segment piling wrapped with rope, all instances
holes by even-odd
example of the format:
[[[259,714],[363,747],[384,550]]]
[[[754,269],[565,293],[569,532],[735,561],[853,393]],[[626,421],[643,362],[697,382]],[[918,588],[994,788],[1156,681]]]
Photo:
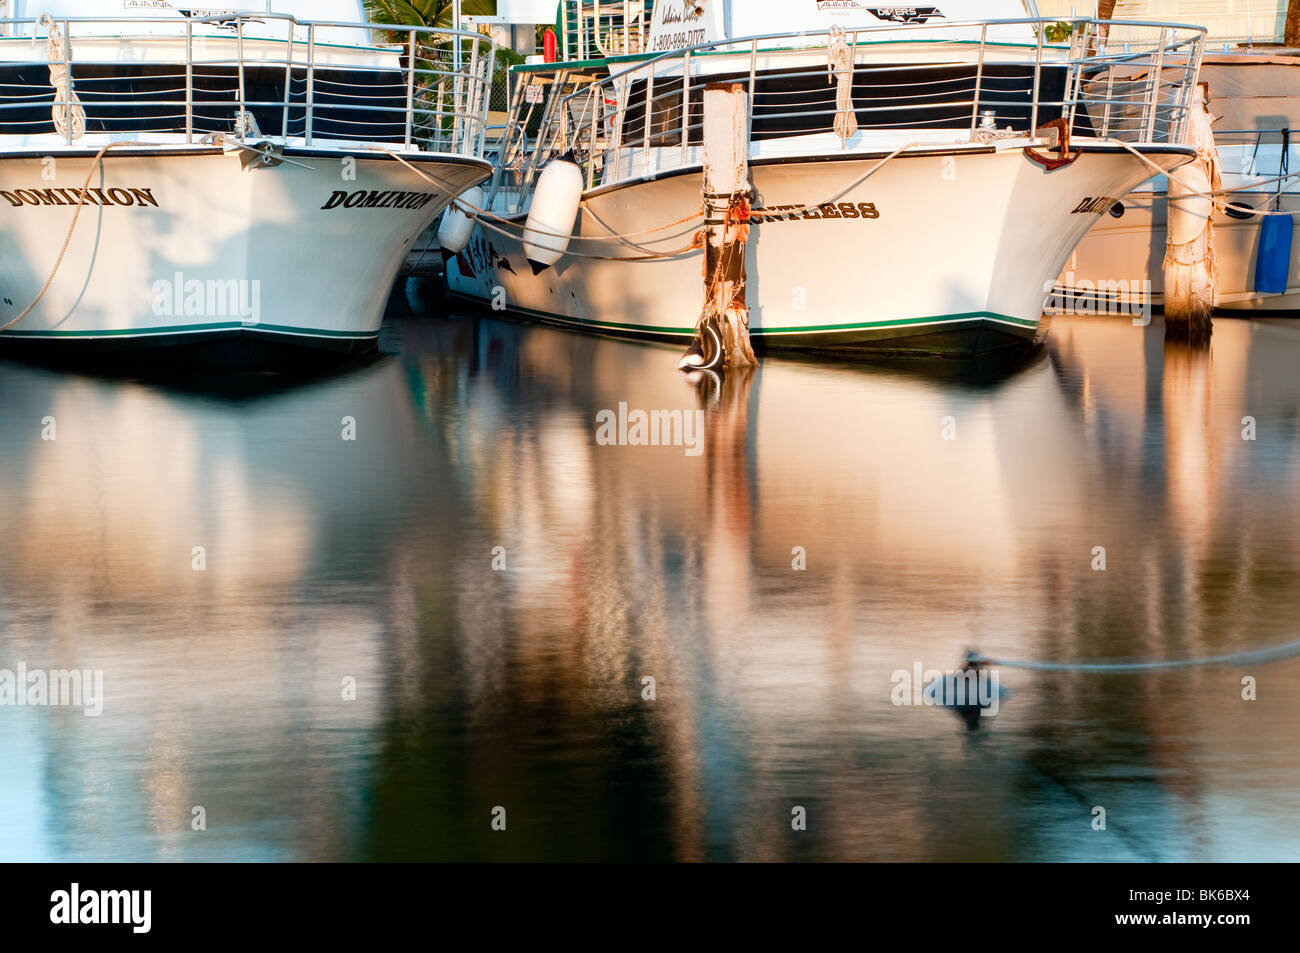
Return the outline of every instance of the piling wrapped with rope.
[[[748,96],[742,84],[716,83],[704,87],[704,146],[703,183],[705,210],[704,239],[704,276],[705,299],[693,342],[679,363],[681,369],[710,369],[725,366],[751,366],[757,363],[750,341],[745,260],[750,228],[749,144],[748,139]]]
[[[1217,274],[1215,261],[1212,216],[1214,204],[1206,195],[1221,190],[1218,158],[1212,130],[1213,117],[1208,111],[1206,86],[1201,84],[1191,106],[1187,126],[1187,141],[1198,153],[1193,161],[1167,173],[1167,242],[1164,263],[1164,312],[1167,333],[1195,340],[1207,339],[1211,333]]]

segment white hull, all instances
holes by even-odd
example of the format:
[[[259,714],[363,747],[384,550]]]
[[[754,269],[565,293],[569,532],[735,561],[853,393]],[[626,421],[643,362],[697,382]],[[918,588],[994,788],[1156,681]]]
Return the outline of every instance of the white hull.
[[[766,218],[751,229],[747,263],[751,334],[756,346],[972,353],[1036,337],[1048,288],[1096,216],[1074,211],[1086,197],[1120,197],[1149,176],[1149,168],[1122,148],[1089,146],[1075,163],[1048,173],[1027,158],[1018,144],[964,147],[899,156],[836,201],[858,211],[856,217]],[[492,303],[501,306],[549,321],[611,333],[684,340],[692,336],[703,299],[702,251],[650,262],[600,261],[567,255],[554,267],[534,275],[517,241],[479,227],[469,248],[447,264],[447,281],[451,293]],[[701,205],[701,174],[697,167],[654,179],[589,191],[574,234],[639,233],[687,217]],[[878,155],[841,155],[755,162],[751,171],[759,209],[804,205],[838,193],[878,161]],[[656,251],[678,248],[690,241],[690,225],[635,239]],[[574,241],[570,250],[635,256],[639,251],[615,244]],[[1177,146],[1146,149],[1151,158],[1172,168],[1190,153]],[[862,215],[869,206],[878,217]]]
[[[1164,192],[1134,192],[1125,202],[1125,212],[1119,220],[1106,216],[1090,231],[1067,262],[1059,280],[1067,297],[1090,309],[1130,308],[1147,300],[1156,305],[1164,303],[1163,263],[1166,245],[1167,202]],[[1213,221],[1216,284],[1215,307],[1228,310],[1289,311],[1300,309],[1300,243],[1293,243],[1286,294],[1258,294],[1253,288],[1262,217],[1238,220],[1215,211]],[[1291,211],[1300,210],[1300,193],[1283,192],[1280,208]],[[1250,207],[1263,203],[1268,195],[1238,192],[1235,200]]]
[[[250,164],[248,151],[207,147],[160,147],[109,151],[91,183],[96,192],[86,204],[54,281],[29,315],[0,335],[0,342],[19,348],[51,347],[63,353],[223,339],[283,343],[335,350],[363,350],[375,343],[390,288],[412,242],[458,193],[484,180],[491,170],[485,160],[406,152],[405,157],[447,188],[431,184],[395,160],[336,149],[287,150],[285,163],[269,167]],[[73,201],[92,166],[95,147],[58,154],[52,165],[38,152],[0,155],[0,328],[9,323],[42,294],[76,211]]]
[[[1300,59],[1283,54],[1270,55],[1262,51],[1242,54],[1206,54],[1200,75],[1209,92],[1209,110],[1213,117],[1219,175],[1231,201],[1247,207],[1273,209],[1279,193],[1282,210],[1300,211],[1300,187],[1292,177],[1276,183],[1274,178],[1296,168],[1300,158],[1300,141],[1290,135],[1284,159],[1282,130],[1299,128]],[[1167,211],[1165,177],[1156,176],[1126,199],[1124,213],[1119,219],[1103,215],[1067,264],[1060,281],[1068,295],[1078,295],[1081,304],[1128,310],[1134,305],[1163,304]],[[1215,212],[1212,218],[1216,283],[1215,305],[1218,309],[1283,312],[1300,309],[1300,244],[1294,243],[1285,294],[1262,294],[1255,292],[1255,272],[1262,217],[1242,219]]]

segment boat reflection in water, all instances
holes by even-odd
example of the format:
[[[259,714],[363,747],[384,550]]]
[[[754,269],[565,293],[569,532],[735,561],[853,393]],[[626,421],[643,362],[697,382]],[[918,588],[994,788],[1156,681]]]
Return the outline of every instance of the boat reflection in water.
[[[7,366],[0,380],[0,581],[0,665],[103,668],[107,699],[99,719],[60,709],[0,709],[0,854],[6,857],[584,859],[1281,859],[1297,855],[1300,707],[1291,694],[1300,662],[1134,674],[999,672],[1010,696],[974,729],[934,707],[893,704],[894,672],[956,667],[968,646],[998,658],[1067,662],[1211,656],[1290,641],[1297,611],[1300,329],[1266,322],[1219,322],[1209,353],[1165,349],[1158,328],[1056,318],[1047,348],[1008,368],[767,361],[752,374],[692,384],[675,371],[677,351],[478,319],[389,322],[390,359],[349,374],[240,399]],[[676,446],[601,446],[598,413],[704,410],[704,453]],[[1242,701],[1242,675],[1258,679],[1258,701]],[[58,441],[39,440],[43,417],[57,418]],[[193,807],[206,807],[207,831],[191,830]],[[192,570],[192,547],[206,547],[206,571]],[[507,831],[491,830],[496,806],[506,808]],[[793,808],[806,808],[807,830],[792,830]],[[342,441],[343,417],[355,419],[357,440]],[[1241,439],[1245,415],[1256,418],[1256,440]],[[1093,830],[1094,807],[1106,808],[1106,831]],[[342,700],[345,678],[356,678],[356,701]]]

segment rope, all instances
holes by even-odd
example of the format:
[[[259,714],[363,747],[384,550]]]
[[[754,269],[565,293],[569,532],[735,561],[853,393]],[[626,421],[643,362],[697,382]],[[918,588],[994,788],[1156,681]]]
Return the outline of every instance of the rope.
[[[703,205],[684,218],[657,228],[638,233],[629,233],[617,234],[590,206],[585,200],[579,204],[597,224],[606,229],[610,237],[615,238],[627,246],[648,254],[655,254],[654,250],[628,240],[631,235],[650,234],[657,231],[662,231],[691,221],[705,214]],[[607,240],[605,236],[584,236],[590,240]],[[698,230],[693,227],[687,231],[693,232]]]
[[[531,229],[544,237],[593,242],[616,240],[645,254],[637,256],[607,256],[570,250],[565,253],[574,257],[613,261],[648,261],[675,257],[701,247],[698,233],[689,244],[668,252],[657,252],[628,240],[661,231],[686,223],[703,214],[703,207],[675,222],[638,232],[616,233],[593,213],[587,201],[580,204],[610,234],[606,236],[585,236],[559,233],[543,229]],[[909,149],[933,144],[917,141],[904,144],[878,161],[863,174],[820,202],[781,209],[780,215],[799,214],[836,201],[868,179],[887,163]],[[478,209],[464,202],[458,197],[453,197],[451,205],[469,217],[478,219],[481,227],[515,240],[523,240],[523,229],[514,222],[484,209]],[[396,160],[423,179],[455,196],[456,187],[421,170],[398,153],[372,145],[368,150]],[[485,218],[519,230],[515,232],[489,225]],[[753,209],[753,215],[764,215],[765,209]]]
[[[974,652],[970,653],[969,660],[1003,667],[1043,671],[1068,671],[1110,673],[1133,673],[1149,671],[1179,669],[1202,666],[1258,664],[1288,659],[1300,656],[1300,639],[1288,643],[1268,648],[1200,658],[1159,661],[1113,661],[1086,663],[1041,662],[997,659]]]
[[[67,41],[60,31],[58,25],[48,13],[41,16],[41,25],[48,27],[47,55],[51,86],[56,90],[56,101],[52,107],[52,121],[57,133],[68,141],[78,140],[86,134],[86,114],[72,86],[67,63],[69,59]]]
[[[1223,189],[1207,192],[1187,188],[1187,193],[1210,201],[1215,208],[1226,213],[1229,207],[1238,211],[1267,216],[1278,216],[1293,217],[1300,214],[1300,210],[1292,211],[1270,211],[1234,202],[1223,202],[1220,197],[1231,193],[1255,188],[1255,186],[1232,189]],[[1168,171],[1157,164],[1129,143],[1109,137],[1100,141],[1121,146],[1136,156],[1161,175],[1168,175]],[[1277,177],[1270,182],[1279,182],[1296,174]],[[1263,204],[1270,204],[1274,197],[1270,196]],[[1262,182],[1255,185],[1268,184],[1268,182]]]
[[[836,201],[871,177],[882,167],[902,153],[914,147],[925,147],[932,144],[918,141],[904,144],[876,162],[870,169],[820,202],[781,209],[780,214],[785,215],[802,213]],[[700,238],[698,234],[689,245],[671,252],[660,253],[650,252],[644,256],[630,257],[614,257],[594,255],[571,251],[565,253],[576,257],[600,260],[631,261],[646,261],[658,258],[671,258],[700,247]],[[687,218],[644,233],[629,233],[609,237],[618,238],[663,230],[690,220],[702,212],[697,211]],[[438,182],[417,169],[397,154],[380,150],[409,166],[418,174],[446,189],[446,185]],[[494,227],[480,220],[482,226],[511,238],[521,237]],[[570,236],[538,230],[540,234],[550,237],[569,238]],[[474,215],[474,210],[456,200],[452,200],[457,207],[467,209],[466,214]],[[483,214],[506,224],[515,224],[483,210]],[[607,240],[605,236],[572,236],[589,240]],[[765,209],[752,209],[752,215],[764,215]],[[602,226],[608,230],[608,226],[601,222]]]
[[[926,147],[934,143],[912,142],[900,147],[881,159],[866,172],[831,196],[820,202],[806,205],[799,207],[781,208],[778,214],[787,215],[800,213],[817,209],[822,205],[833,203],[874,175],[880,168],[903,152],[914,147]],[[752,215],[764,215],[768,213],[765,209],[753,209]]]
[[[569,250],[565,254],[574,257],[594,260],[640,262],[677,257],[700,247],[701,238],[697,234],[688,245],[666,252],[650,252],[637,256],[608,256]],[[453,197],[452,204],[466,215],[479,218],[479,226],[514,240],[523,240],[523,229],[516,233],[484,221],[482,217],[489,218],[506,225],[518,228],[515,223],[482,209],[477,209]],[[448,183],[441,181],[415,166],[399,154],[383,149],[371,149],[396,160],[425,180],[455,196],[456,188]],[[545,237],[594,241],[606,241],[610,238],[623,238],[619,235],[603,236],[577,236],[533,228],[534,232]],[[688,220],[703,212],[695,212],[686,219],[649,231],[659,231]]]
[[[140,144],[135,142],[115,142],[106,144],[95,157],[78,197],[78,205],[53,268],[43,287],[31,304],[19,315],[0,327],[0,333],[7,331],[27,317],[36,307],[48,292],[64,260],[90,190],[90,184],[106,153],[112,149],[127,146],[135,146]]]
[[[1259,186],[1273,184],[1295,178],[1300,177],[1300,172],[1295,172],[1259,180],[1249,185],[1217,190],[1212,194],[1218,195],[1222,194],[1225,195],[1237,192],[1257,190]]]
[[[637,256],[608,256],[569,250],[566,255],[594,260],[619,261],[649,261],[676,257],[701,247],[701,236],[697,233],[689,244],[670,251],[658,252],[632,242],[628,239],[661,231],[683,224],[703,214],[702,208],[675,222],[638,232],[616,233],[593,213],[585,201],[580,205],[609,232],[609,236],[584,236],[558,233],[543,229],[531,230],[545,237],[594,242],[615,240],[645,253]],[[785,215],[802,213],[836,201],[868,179],[887,163],[908,149],[927,146],[933,144],[918,141],[904,144],[878,161],[863,174],[820,202],[781,209],[780,214]],[[514,222],[484,209],[478,209],[454,196],[451,205],[469,217],[478,219],[480,226],[514,240],[523,240],[523,229]],[[455,196],[456,187],[425,172],[396,152],[373,146],[367,149],[396,160],[423,179]],[[764,215],[765,209],[754,209],[753,215]],[[510,232],[500,225],[515,228],[519,232]],[[484,218],[498,222],[498,226],[490,225]]]
[[[702,231],[693,238],[691,243],[671,251],[652,253],[634,256],[609,256],[571,250],[565,252],[566,256],[585,259],[607,261],[644,262],[677,257],[702,247]],[[520,240],[521,236],[480,219],[479,226],[513,240]]]
[[[514,221],[495,214],[486,209],[481,209],[464,202],[456,193],[457,187],[418,168],[399,154],[378,147],[369,147],[368,151],[373,151],[394,159],[408,168],[418,176],[452,195],[451,205],[463,214],[472,218],[486,217],[505,225],[518,227]],[[608,239],[604,236],[576,236],[533,227],[532,231],[547,237],[593,241],[603,241]],[[613,238],[637,236],[663,230],[702,214],[702,209],[677,222],[640,232],[623,233],[623,235],[613,234],[609,237]],[[586,202],[580,203],[585,208]]]
[[[846,31],[842,25],[836,24],[830,29],[828,47],[828,82],[835,81],[837,85],[836,98],[836,111],[833,127],[835,133],[843,142],[852,137],[859,129],[852,97],[853,70],[854,64],[853,52],[849,49]]]

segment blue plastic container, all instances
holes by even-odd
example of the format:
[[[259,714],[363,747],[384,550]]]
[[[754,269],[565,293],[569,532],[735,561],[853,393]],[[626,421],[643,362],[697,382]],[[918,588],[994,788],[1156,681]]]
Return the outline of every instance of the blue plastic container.
[[[1293,221],[1290,216],[1266,216],[1261,223],[1260,234],[1255,273],[1254,292],[1262,294],[1281,294],[1287,290],[1292,253]]]

